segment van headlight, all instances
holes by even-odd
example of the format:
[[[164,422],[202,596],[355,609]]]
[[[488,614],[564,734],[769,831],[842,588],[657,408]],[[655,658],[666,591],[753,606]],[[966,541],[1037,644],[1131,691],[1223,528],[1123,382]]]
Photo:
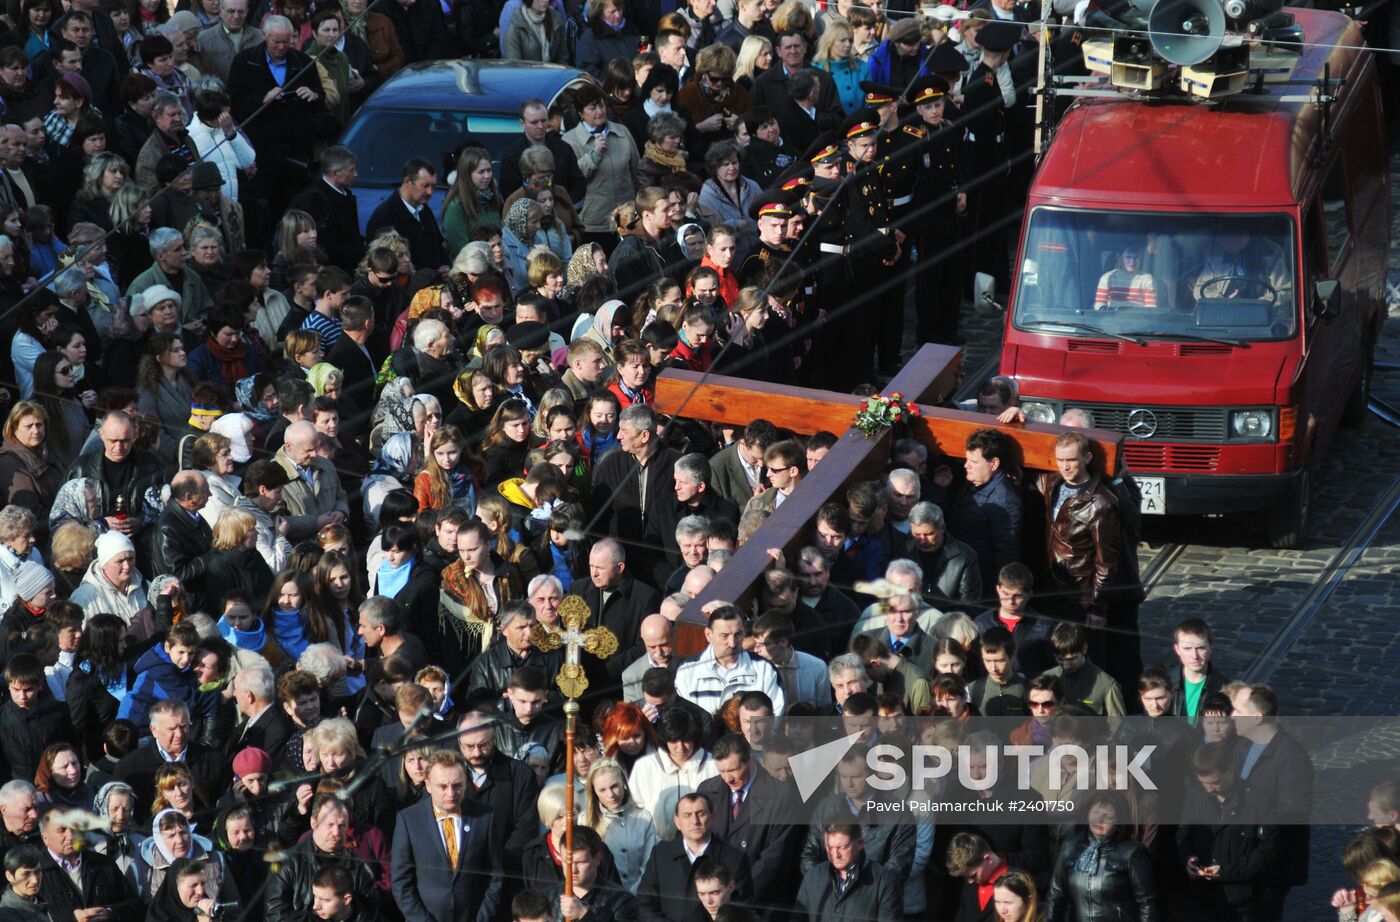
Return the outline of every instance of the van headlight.
[[[1046,401],[1022,399],[1020,407],[1028,422],[1044,424],[1054,424],[1057,420],[1057,413],[1054,405]]]
[[[1249,440],[1263,440],[1272,437],[1275,431],[1273,410],[1239,410],[1231,412],[1231,434],[1233,438]]]

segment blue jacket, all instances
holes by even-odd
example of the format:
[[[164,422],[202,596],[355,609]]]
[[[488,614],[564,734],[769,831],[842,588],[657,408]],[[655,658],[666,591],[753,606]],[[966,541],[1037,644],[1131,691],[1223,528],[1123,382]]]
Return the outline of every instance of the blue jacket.
[[[174,666],[162,642],[153,647],[139,658],[134,667],[136,677],[130,691],[120,703],[116,717],[132,721],[138,728],[147,727],[150,707],[160,700],[177,700],[186,703],[194,719],[212,714],[214,702],[210,696],[197,691],[194,675],[189,667],[181,670]]]
[[[1021,558],[1022,498],[1017,486],[999,470],[983,487],[965,486],[953,502],[948,524],[953,536],[972,547],[976,553],[984,587],[995,587],[1000,568]]]
[[[857,60],[853,62],[839,61],[830,61],[816,62],[814,66],[827,71],[833,79],[842,108],[847,116],[864,107],[864,92],[859,85],[861,81],[869,80],[870,62]],[[885,67],[888,74],[888,58],[885,59]]]
[[[868,62],[870,81],[888,84],[891,78],[891,52],[890,42],[886,40],[881,42],[870,55]],[[928,46],[921,43],[919,50],[919,54],[921,62],[919,76],[925,76],[933,73],[927,69],[927,62],[931,50]]]

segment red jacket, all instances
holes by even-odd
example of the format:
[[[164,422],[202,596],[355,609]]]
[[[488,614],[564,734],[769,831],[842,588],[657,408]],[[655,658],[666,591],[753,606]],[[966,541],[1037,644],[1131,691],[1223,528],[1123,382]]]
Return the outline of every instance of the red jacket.
[[[668,360],[677,360],[688,370],[703,373],[709,370],[713,360],[712,353],[712,341],[707,341],[698,352],[692,346],[681,340],[668,356]]]

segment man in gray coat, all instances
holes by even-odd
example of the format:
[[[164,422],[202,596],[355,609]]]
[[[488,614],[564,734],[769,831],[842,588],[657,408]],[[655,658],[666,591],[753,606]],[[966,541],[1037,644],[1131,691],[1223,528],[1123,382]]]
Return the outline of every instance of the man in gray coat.
[[[246,24],[250,0],[220,0],[219,8],[220,22],[201,31],[198,35],[199,54],[198,65],[203,73],[216,75],[226,83],[234,57],[245,49],[256,47],[264,42],[263,34],[257,27]]]

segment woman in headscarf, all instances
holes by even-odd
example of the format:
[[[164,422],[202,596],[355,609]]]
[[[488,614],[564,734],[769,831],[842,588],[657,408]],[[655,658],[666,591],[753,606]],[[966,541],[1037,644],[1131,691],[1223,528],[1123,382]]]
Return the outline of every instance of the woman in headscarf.
[[[172,864],[168,878],[158,890],[145,898],[150,905],[146,915],[147,922],[200,922],[211,918],[214,903],[220,901],[217,894],[209,886],[208,871],[211,864],[203,861],[180,858]]]
[[[362,485],[363,509],[365,521],[370,529],[378,532],[380,512],[386,495],[392,491],[412,487],[417,466],[414,439],[410,431],[394,432],[387,438],[375,458],[369,474]]]
[[[159,900],[162,887],[178,859],[208,859],[205,881],[208,895],[221,902],[232,902],[238,899],[237,891],[220,855],[214,852],[212,842],[205,837],[195,834],[187,818],[175,808],[167,808],[159,811],[153,819],[151,837],[144,841],[138,851],[135,863],[139,895],[147,901]]]
[[[493,414],[496,401],[496,390],[490,376],[481,368],[463,370],[454,382],[453,389],[459,402],[457,406],[449,411],[443,422],[447,425],[455,425],[466,434],[469,444],[478,445]]]
[[[111,858],[123,875],[127,877],[133,888],[137,888],[137,877],[135,859],[147,838],[135,830],[136,796],[133,789],[124,782],[114,781],[101,785],[94,800],[93,812],[108,823],[108,830],[95,837],[94,850]]]
[[[603,350],[604,358],[610,366],[615,364],[614,346],[619,337],[626,338],[628,317],[627,306],[623,301],[615,299],[607,302],[600,307],[594,316],[591,324],[581,337],[596,342]]]
[[[505,255],[504,276],[513,296],[529,288],[528,257],[543,218],[543,209],[532,199],[521,198],[516,200],[510,207],[506,215],[502,238]]]
[[[415,391],[412,379],[396,377],[384,384],[378,403],[371,418],[372,428],[370,446],[372,452],[380,451],[385,439],[396,433],[414,433],[413,402]]]
[[[483,324],[477,331],[473,339],[473,344],[469,354],[468,369],[480,368],[487,350],[493,346],[504,344],[506,340],[505,335],[499,326],[492,324]]]

